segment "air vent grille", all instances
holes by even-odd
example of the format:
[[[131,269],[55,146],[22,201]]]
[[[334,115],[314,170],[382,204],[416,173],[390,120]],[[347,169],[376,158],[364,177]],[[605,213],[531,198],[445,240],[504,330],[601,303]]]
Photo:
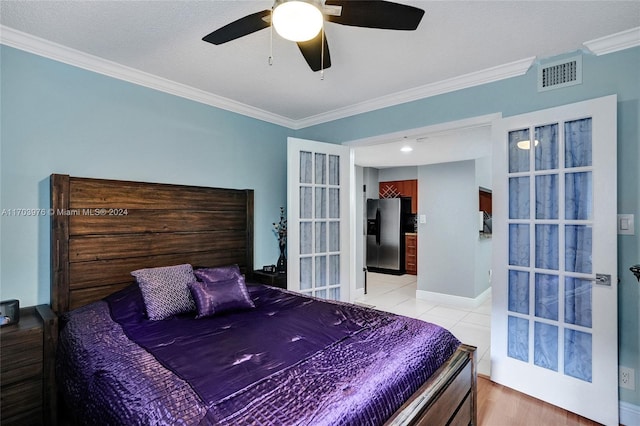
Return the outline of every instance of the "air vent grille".
[[[580,84],[582,83],[582,58],[580,56],[557,62],[551,63],[539,66],[538,79],[538,91],[544,91]]]
[[[542,72],[542,83],[543,87],[547,87],[574,81],[576,80],[576,61],[571,61],[571,62],[553,66],[544,68]]]

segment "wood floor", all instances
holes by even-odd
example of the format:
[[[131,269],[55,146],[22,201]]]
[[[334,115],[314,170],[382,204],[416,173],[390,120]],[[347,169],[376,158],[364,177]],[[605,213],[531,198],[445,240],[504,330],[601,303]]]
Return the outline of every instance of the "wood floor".
[[[490,381],[486,376],[478,375],[478,426],[588,426],[595,426],[600,424],[544,402]]]

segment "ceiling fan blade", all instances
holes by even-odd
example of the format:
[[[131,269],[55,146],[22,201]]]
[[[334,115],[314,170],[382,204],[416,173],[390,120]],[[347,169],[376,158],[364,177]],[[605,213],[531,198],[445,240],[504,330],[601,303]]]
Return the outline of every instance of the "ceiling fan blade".
[[[330,67],[331,63],[328,45],[326,35],[323,38],[323,30],[321,30],[319,34],[314,38],[308,41],[302,42],[298,42],[297,44],[302,54],[310,67],[314,71],[318,71],[322,69],[326,69]],[[321,45],[324,48],[321,50]]]
[[[271,10],[268,9],[252,14],[246,16],[230,23],[216,30],[204,37],[201,40],[218,45],[225,43],[255,32],[270,26],[270,20]],[[264,19],[265,17],[269,17],[269,19]]]
[[[327,0],[325,4],[328,6],[340,6],[342,9],[340,16],[326,15],[328,21],[340,24],[352,26],[396,30],[415,30],[418,26],[425,12],[421,9],[412,6],[381,0]]]

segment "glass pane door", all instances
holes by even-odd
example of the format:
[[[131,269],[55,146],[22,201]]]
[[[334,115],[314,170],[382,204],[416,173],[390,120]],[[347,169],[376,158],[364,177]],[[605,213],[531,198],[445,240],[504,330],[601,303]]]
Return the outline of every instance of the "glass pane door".
[[[592,382],[592,344],[591,315],[592,309],[591,276],[593,209],[591,117],[581,119],[513,130],[508,133],[509,167],[509,214],[508,325],[508,356],[526,362],[589,382]]]
[[[300,256],[299,260],[300,274],[300,291],[305,294],[336,300],[340,300],[340,193],[340,156],[317,152],[301,151],[299,156],[300,176],[299,182],[300,194],[300,220],[298,225],[300,230]]]
[[[491,379],[499,383],[604,424],[618,424],[617,373],[617,337],[616,134],[616,96],[611,96],[497,120],[493,126],[493,253],[491,353]]]
[[[312,296],[334,300],[348,300],[350,285],[350,262],[349,231],[350,221],[348,204],[349,186],[350,149],[344,146],[289,138],[289,216],[288,221],[290,230],[289,255],[288,288]]]

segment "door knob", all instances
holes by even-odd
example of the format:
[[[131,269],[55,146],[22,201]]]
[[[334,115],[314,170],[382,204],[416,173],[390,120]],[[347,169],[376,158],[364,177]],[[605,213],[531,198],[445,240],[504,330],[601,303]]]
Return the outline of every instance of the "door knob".
[[[596,274],[596,278],[592,280],[591,281],[596,284],[606,286],[611,286],[611,275],[607,274]]]

